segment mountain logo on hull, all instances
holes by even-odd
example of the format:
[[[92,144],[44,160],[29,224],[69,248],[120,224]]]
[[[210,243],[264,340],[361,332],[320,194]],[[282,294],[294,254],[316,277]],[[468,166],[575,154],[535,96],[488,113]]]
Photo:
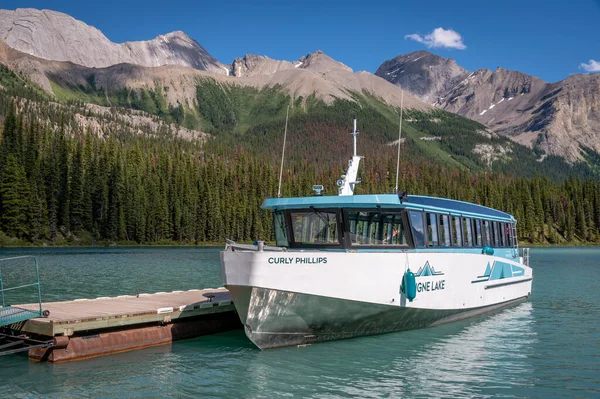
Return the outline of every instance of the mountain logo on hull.
[[[489,281],[491,273],[492,268],[491,270],[490,262],[488,262],[484,273],[483,275],[477,276],[477,279],[472,281],[472,283],[476,283]]]
[[[504,262],[499,261],[495,261],[491,267],[488,261],[485,271],[483,275],[477,276],[477,279],[473,280],[472,279],[472,283],[477,283],[495,280],[499,280],[503,279],[516,277],[520,277],[524,276],[524,268]]]
[[[435,276],[442,275],[444,274],[441,272],[436,271],[432,266],[431,267],[428,261],[427,261],[425,265],[419,269],[415,275],[415,277]]]

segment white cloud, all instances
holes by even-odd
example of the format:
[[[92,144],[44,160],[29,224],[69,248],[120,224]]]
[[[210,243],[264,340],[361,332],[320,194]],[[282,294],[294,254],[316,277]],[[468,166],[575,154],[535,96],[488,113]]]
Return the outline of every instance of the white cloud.
[[[586,65],[586,63],[582,63],[580,64],[580,68],[585,70],[587,72],[600,72],[600,62],[591,59]]]
[[[432,32],[424,36],[416,33],[407,35],[406,34],[405,39],[411,39],[424,44],[430,48],[450,48],[463,50],[467,48],[463,41],[461,35],[457,32],[451,29],[447,30],[441,27],[438,27]]]

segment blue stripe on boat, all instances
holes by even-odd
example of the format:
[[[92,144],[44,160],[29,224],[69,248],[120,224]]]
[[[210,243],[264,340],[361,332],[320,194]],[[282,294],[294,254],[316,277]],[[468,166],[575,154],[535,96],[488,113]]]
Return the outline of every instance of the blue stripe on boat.
[[[321,196],[286,198],[270,198],[265,200],[262,205],[263,209],[275,210],[292,209],[306,209],[310,207],[319,208],[359,208],[366,209],[382,207],[386,209],[403,208],[461,215],[468,217],[484,218],[492,220],[507,222],[515,222],[514,217],[504,212],[476,204],[443,198],[411,195],[407,195],[407,200],[402,202],[396,194],[380,194],[375,195],[331,196]]]

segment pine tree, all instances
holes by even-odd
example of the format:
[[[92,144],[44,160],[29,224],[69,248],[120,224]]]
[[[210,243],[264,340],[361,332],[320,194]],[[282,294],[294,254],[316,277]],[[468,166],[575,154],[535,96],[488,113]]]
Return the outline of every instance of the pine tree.
[[[8,156],[12,154],[16,157],[17,160],[20,159],[20,151],[19,140],[17,136],[17,118],[14,103],[11,102],[8,109],[8,112],[5,119],[2,132],[2,140],[0,144],[0,175],[7,163]]]
[[[14,154],[9,154],[7,158],[0,183],[0,216],[1,228],[7,235],[22,238],[29,238],[29,232],[28,217],[30,213],[31,201],[31,192],[24,168],[17,160]]]

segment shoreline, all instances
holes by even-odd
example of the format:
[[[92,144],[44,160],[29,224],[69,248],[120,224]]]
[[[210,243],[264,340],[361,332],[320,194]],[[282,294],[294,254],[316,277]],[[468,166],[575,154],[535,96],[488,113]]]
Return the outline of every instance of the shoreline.
[[[225,245],[224,241],[222,242],[204,242],[196,243],[186,242],[188,243],[162,241],[155,243],[112,242],[80,243],[75,244],[71,243],[35,243],[19,242],[12,245],[0,245],[0,250],[4,249],[31,248],[97,248],[138,247],[142,248],[147,247],[220,247]],[[525,243],[519,242],[519,248],[549,248],[572,247],[589,247],[600,246],[599,242],[585,242],[553,244],[541,243]],[[252,242],[240,242],[240,244],[252,244]]]
[[[81,244],[63,243],[44,243],[40,244],[34,243],[26,243],[20,242],[13,245],[0,245],[0,250],[4,249],[25,248],[29,249],[40,248],[95,248],[140,247],[204,247],[225,246],[224,242],[182,243],[178,242],[143,243],[115,242],[79,243]]]

